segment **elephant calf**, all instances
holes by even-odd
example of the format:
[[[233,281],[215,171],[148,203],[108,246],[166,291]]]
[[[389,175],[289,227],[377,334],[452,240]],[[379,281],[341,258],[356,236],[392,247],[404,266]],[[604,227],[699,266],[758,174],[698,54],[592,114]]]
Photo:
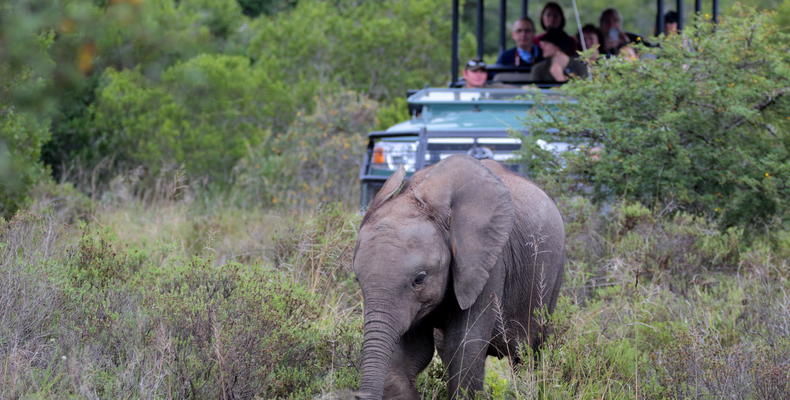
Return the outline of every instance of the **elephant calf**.
[[[562,219],[553,201],[533,183],[507,170],[496,162],[459,155],[450,157],[405,179],[405,172],[402,168],[387,180],[372,202],[361,224],[353,262],[353,267],[364,296],[364,336],[360,398],[419,398],[414,382],[416,377],[429,363],[436,347],[449,372],[448,390],[453,398],[482,390],[486,355],[517,357],[518,343],[526,342],[536,348],[542,339],[543,328],[532,315],[534,310],[544,307],[551,311],[555,305],[562,279],[564,259],[564,231]]]

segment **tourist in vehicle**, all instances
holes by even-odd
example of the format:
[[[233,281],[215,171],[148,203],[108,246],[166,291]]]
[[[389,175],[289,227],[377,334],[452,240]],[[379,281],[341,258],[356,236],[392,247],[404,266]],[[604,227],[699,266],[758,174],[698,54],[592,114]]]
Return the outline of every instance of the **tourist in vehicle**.
[[[615,56],[621,53],[622,49],[630,44],[641,41],[640,36],[632,33],[626,32],[622,29],[622,21],[618,11],[612,7],[603,11],[600,17],[600,30],[603,37],[603,44],[601,53],[608,56]]]
[[[555,2],[550,2],[545,4],[540,17],[541,26],[544,32],[544,33],[535,37],[535,43],[539,43],[540,39],[551,29],[555,29],[564,30],[566,21],[564,16],[564,12],[559,4]]]
[[[563,31],[559,29],[551,29],[540,39],[540,46],[545,59],[533,67],[531,73],[531,81],[544,83],[557,82],[565,82],[572,76],[587,76],[587,68],[585,64],[574,57],[575,53],[575,41]]]
[[[593,49],[593,54],[590,61],[596,61],[600,54],[601,49],[600,48],[602,40],[602,36],[600,30],[595,26],[591,24],[587,24],[582,28],[582,32],[577,36],[576,40],[578,44],[577,51],[582,51],[586,49]],[[584,43],[584,48],[581,44]]]
[[[664,26],[663,33],[668,36],[669,35],[678,33],[678,23],[679,17],[677,12],[673,11],[670,11],[665,14],[664,19]]]
[[[488,78],[486,63],[480,59],[473,59],[468,61],[463,70],[464,88],[481,88],[486,87],[486,83]]]
[[[528,17],[524,17],[515,21],[512,27],[511,36],[517,46],[502,53],[498,59],[496,64],[511,66],[526,67],[531,66],[543,59],[539,46],[534,42],[535,30],[533,21]]]

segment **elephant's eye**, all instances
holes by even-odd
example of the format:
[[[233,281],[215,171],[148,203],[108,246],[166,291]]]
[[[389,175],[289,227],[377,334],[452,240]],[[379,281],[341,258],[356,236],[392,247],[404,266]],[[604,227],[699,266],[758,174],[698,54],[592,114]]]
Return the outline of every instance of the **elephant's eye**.
[[[413,286],[418,286],[423,284],[427,275],[428,274],[424,271],[420,271],[415,277],[413,281]]]

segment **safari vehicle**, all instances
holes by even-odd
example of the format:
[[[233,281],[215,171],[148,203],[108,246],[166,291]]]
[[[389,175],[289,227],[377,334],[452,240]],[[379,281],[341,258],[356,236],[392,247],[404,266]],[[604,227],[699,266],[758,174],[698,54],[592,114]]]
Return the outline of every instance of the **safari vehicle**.
[[[478,158],[489,158],[502,162],[514,171],[520,172],[520,164],[516,163],[517,153],[521,146],[521,140],[510,133],[526,133],[523,120],[528,109],[534,105],[536,95],[542,95],[544,102],[569,101],[561,95],[549,90],[541,90],[534,92],[518,89],[481,89],[427,88],[412,94],[407,100],[414,114],[411,120],[397,124],[382,132],[370,132],[367,151],[361,173],[362,190],[361,201],[363,208],[368,204],[387,178],[401,166],[405,168],[408,175],[454,154],[468,154]],[[545,149],[561,152],[567,149],[568,143],[539,143]]]
[[[520,85],[530,84],[536,89],[463,89],[464,82],[458,79],[459,63],[458,48],[459,26],[459,0],[452,0],[452,42],[451,79],[447,88],[428,88],[411,92],[407,100],[411,119],[393,126],[384,131],[369,133],[367,149],[360,172],[361,190],[361,208],[366,207],[389,176],[401,166],[405,168],[408,176],[453,154],[468,154],[480,159],[488,158],[500,161],[513,170],[528,176],[529,171],[522,171],[517,159],[521,144],[520,136],[529,134],[525,129],[524,119],[540,94],[544,103],[575,101],[552,89],[556,84],[527,81],[529,70],[522,67],[492,65],[488,67],[489,75],[499,82]],[[499,0],[499,48],[502,53],[506,48],[507,0]],[[484,0],[477,0],[477,57],[482,60],[484,29],[483,22]],[[538,145],[545,150],[558,154],[571,149],[570,143],[538,141]],[[664,0],[656,0],[658,32],[664,27]],[[676,0],[680,30],[683,25],[683,0]],[[718,0],[713,0],[713,17],[715,21],[718,13]],[[522,0],[522,16],[527,16],[528,0]],[[701,0],[695,0],[695,12],[701,12]]]

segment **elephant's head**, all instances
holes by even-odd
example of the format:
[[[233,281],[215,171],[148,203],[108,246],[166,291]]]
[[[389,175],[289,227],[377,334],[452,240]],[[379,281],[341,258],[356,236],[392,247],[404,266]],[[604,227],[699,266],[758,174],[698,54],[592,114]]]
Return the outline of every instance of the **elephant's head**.
[[[502,182],[476,159],[466,156],[453,156],[415,174],[410,181],[405,181],[405,172],[402,168],[388,179],[372,202],[360,228],[353,266],[364,296],[364,334],[361,393],[380,399],[392,352],[399,339],[406,331],[443,301],[450,290],[461,309],[468,309],[481,293],[513,226],[513,208],[509,192]]]

